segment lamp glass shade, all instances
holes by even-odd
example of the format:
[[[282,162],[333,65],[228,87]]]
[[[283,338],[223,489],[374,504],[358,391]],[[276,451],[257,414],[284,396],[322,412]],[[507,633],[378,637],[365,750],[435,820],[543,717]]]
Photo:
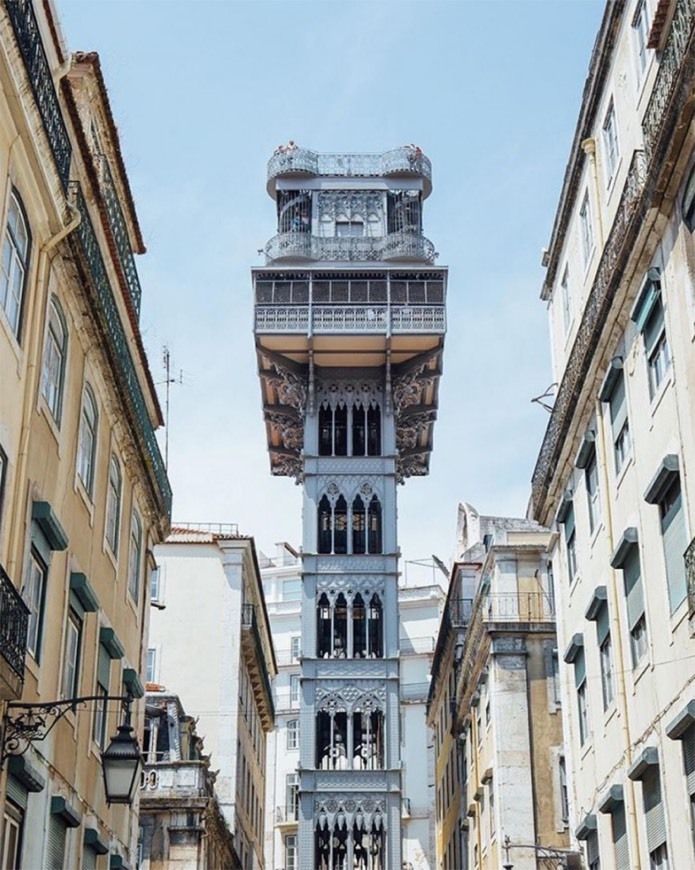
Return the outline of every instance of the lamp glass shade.
[[[132,804],[135,788],[141,764],[141,753],[137,740],[132,734],[132,728],[128,725],[121,725],[107,749],[102,752],[102,765],[107,803]]]

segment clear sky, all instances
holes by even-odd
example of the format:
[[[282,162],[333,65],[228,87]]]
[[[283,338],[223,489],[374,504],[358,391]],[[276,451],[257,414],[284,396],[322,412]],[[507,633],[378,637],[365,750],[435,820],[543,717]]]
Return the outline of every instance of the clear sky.
[[[549,414],[529,399],[544,391],[551,381],[546,309],[538,297],[542,281],[541,250],[548,242],[592,48],[604,6],[603,0],[325,0],[316,3],[294,0],[56,0],[70,49],[99,51],[148,252],[137,260],[144,294],[141,324],[155,380],[162,381],[161,347],[169,345],[175,374],[183,370],[183,384],[171,387],[169,460],[176,521],[235,521],[268,552],[279,539],[301,544],[300,491],[290,479],[270,477],[253,341],[250,267],[264,262],[257,252],[275,232],[274,205],[265,192],[265,164],[276,146],[291,139],[316,151],[379,152],[405,143],[416,142],[432,160],[434,189],[425,206],[425,232],[450,268],[446,349],[430,477],[412,479],[399,489],[400,544],[406,558],[453,555],[457,502],[467,500],[484,513],[524,516],[530,491],[530,477]]]

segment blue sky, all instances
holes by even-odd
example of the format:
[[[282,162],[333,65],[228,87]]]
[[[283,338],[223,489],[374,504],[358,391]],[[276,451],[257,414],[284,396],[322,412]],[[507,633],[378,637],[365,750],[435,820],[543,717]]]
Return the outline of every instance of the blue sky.
[[[378,152],[408,142],[418,143],[433,162],[434,190],[425,207],[425,232],[450,268],[447,345],[430,477],[412,479],[399,490],[400,545],[408,560],[435,553],[447,561],[453,553],[457,503],[466,499],[484,513],[524,515],[531,474],[548,416],[532,399],[551,381],[546,308],[538,297],[543,276],[539,253],[548,242],[592,48],[604,6],[603,0],[382,0],[326,0],[322,2],[221,0],[56,0],[70,50],[97,50],[101,60],[148,251],[138,262],[143,289],[142,328],[156,382],[162,380],[161,351],[168,344],[175,371],[184,370],[184,385],[172,386],[169,446],[175,520],[236,522],[267,551],[277,540],[301,541],[300,488],[269,474],[252,332],[251,266],[263,264],[257,252],[275,232],[273,203],[265,192],[265,166],[276,145],[289,140],[322,152]]]

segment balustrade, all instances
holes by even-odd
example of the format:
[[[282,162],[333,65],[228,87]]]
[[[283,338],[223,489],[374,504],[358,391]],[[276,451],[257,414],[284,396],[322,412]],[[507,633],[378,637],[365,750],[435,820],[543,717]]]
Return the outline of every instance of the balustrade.
[[[270,184],[278,175],[301,173],[316,175],[348,177],[378,177],[392,175],[408,175],[419,176],[425,179],[431,188],[432,170],[430,161],[417,146],[406,145],[381,154],[320,154],[311,150],[292,146],[288,146],[277,151],[268,162],[267,177]]]
[[[120,203],[120,199],[116,190],[107,159],[102,154],[101,159],[103,197],[110,226],[113,233],[119,259],[125,278],[133,305],[139,316],[141,301],[141,288],[125,220]]]
[[[297,231],[278,234],[265,245],[266,262],[270,263],[276,260],[297,258],[324,261],[358,261],[363,262],[402,259],[417,260],[432,264],[436,256],[433,243],[419,233],[405,232],[392,233],[385,236],[320,237]]]
[[[0,565],[0,653],[10,667],[23,683],[24,677],[24,665],[27,641],[29,610],[4,569]]]

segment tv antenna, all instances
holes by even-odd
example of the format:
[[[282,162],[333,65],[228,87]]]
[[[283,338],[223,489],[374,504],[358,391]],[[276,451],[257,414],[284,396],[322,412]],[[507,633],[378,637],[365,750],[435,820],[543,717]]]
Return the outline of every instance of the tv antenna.
[[[172,384],[176,384],[183,385],[183,369],[180,369],[178,377],[172,376],[171,369],[171,356],[168,345],[164,345],[162,355],[162,362],[165,374],[165,380],[159,383],[165,383],[165,467],[168,471],[169,439],[170,394],[170,388]]]

